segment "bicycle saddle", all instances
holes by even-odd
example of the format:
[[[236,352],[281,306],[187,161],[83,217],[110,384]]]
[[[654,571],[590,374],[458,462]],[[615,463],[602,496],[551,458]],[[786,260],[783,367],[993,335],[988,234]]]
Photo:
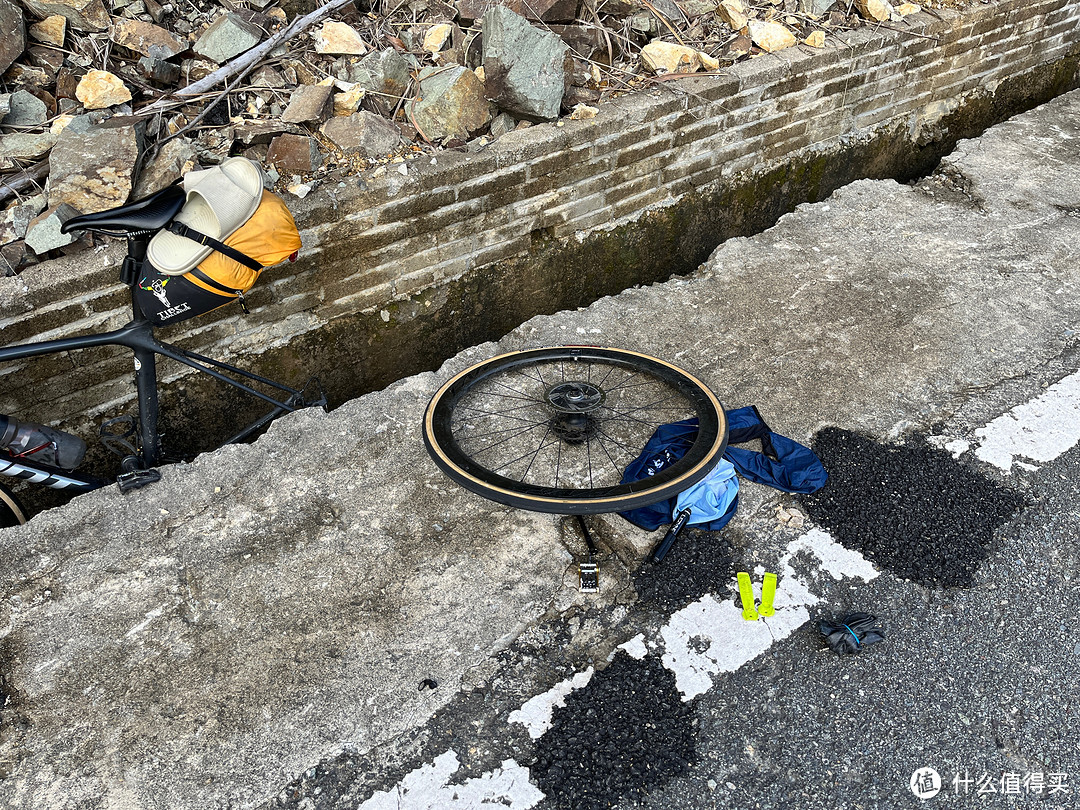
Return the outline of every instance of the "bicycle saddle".
[[[110,235],[123,235],[128,232],[137,231],[153,231],[161,229],[171,221],[181,209],[186,199],[185,189],[178,185],[172,185],[146,198],[126,205],[94,213],[79,215],[70,219],[61,226],[61,232],[66,234],[73,230],[89,230]]]

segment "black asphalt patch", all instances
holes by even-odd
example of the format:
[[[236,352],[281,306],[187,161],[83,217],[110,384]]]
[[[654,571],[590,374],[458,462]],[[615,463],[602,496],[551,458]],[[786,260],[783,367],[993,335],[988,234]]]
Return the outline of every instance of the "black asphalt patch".
[[[634,585],[640,602],[670,612],[678,610],[708,593],[724,598],[730,590],[729,583],[734,577],[734,549],[727,535],[728,529],[719,532],[685,529],[677,538],[671,550],[660,564],[644,563],[634,576]]]
[[[642,800],[650,791],[687,772],[697,760],[695,740],[696,721],[691,704],[682,702],[672,673],[653,655],[638,661],[620,651],[606,669],[595,674],[587,686],[568,695],[563,706],[554,711],[552,728],[536,742],[536,761],[530,766],[534,781],[548,797],[544,806],[570,810],[590,810],[609,807],[622,799]]]
[[[910,436],[903,444],[886,445],[843,429],[827,428],[816,434],[812,447],[829,472],[830,479],[822,490],[801,500],[811,517],[845,547],[857,549],[876,564],[897,575],[929,587],[971,586],[976,569],[986,557],[995,531],[1025,504],[1022,496],[962,465],[948,452],[930,445],[923,436]]]

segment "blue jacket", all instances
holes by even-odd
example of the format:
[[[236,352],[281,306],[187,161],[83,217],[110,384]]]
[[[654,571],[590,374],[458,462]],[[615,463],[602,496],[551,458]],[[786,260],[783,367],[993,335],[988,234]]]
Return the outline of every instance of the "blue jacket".
[[[827,480],[827,474],[821,462],[809,448],[787,437],[772,432],[754,405],[726,412],[729,432],[729,445],[722,460],[705,479],[674,498],[619,514],[639,527],[652,531],[669,522],[684,508],[692,508],[688,524],[707,530],[719,530],[733,517],[737,508],[738,481],[735,472],[749,480],[792,493],[809,494],[821,488]],[[681,458],[692,444],[697,432],[697,419],[693,419],[662,425],[656,430],[641,453],[625,470],[622,481],[626,483],[652,475]],[[733,446],[761,440],[762,452]]]

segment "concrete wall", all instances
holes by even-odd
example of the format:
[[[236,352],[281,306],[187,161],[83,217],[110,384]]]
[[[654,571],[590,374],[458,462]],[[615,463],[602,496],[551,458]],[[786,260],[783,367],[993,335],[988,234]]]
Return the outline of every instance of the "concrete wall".
[[[596,119],[541,125],[508,134],[476,153],[447,152],[385,167],[337,185],[324,185],[304,201],[289,200],[304,233],[301,261],[269,271],[249,296],[251,316],[234,307],[160,332],[160,338],[290,379],[318,371],[338,401],[450,356],[463,345],[498,336],[533,314],[587,303],[595,297],[692,269],[724,238],[756,227],[850,179],[929,168],[950,145],[998,119],[1076,86],[1080,0],[995,0],[966,12],[923,12],[889,27],[866,27],[831,38],[825,50],[798,47],[746,61],[718,74],[664,82],[606,104]],[[0,279],[0,325],[4,344],[117,326],[128,319],[127,302],[111,264],[121,255],[116,248],[98,248],[28,269],[20,277]],[[31,413],[45,421],[76,413],[88,418],[115,411],[131,401],[130,359],[106,348],[0,368],[0,413]],[[166,393],[166,403],[197,404],[200,395],[189,379]],[[164,368],[164,377],[179,378],[179,369]]]

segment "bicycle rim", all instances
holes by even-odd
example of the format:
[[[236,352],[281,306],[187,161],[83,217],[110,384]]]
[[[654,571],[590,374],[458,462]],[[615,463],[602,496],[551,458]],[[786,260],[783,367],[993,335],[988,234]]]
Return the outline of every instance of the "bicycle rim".
[[[705,477],[722,455],[727,443],[727,423],[721,403],[707,387],[689,373],[654,357],[619,349],[569,346],[513,352],[484,361],[454,376],[434,394],[425,414],[423,431],[426,447],[440,469],[465,488],[497,502],[534,511],[561,514],[590,514],[624,511],[670,498]],[[623,472],[660,425],[694,417],[700,425],[694,442],[682,458],[641,481],[622,483]]]
[[[0,484],[0,528],[8,528],[26,523],[26,515],[24,510],[12,492],[4,485]]]

